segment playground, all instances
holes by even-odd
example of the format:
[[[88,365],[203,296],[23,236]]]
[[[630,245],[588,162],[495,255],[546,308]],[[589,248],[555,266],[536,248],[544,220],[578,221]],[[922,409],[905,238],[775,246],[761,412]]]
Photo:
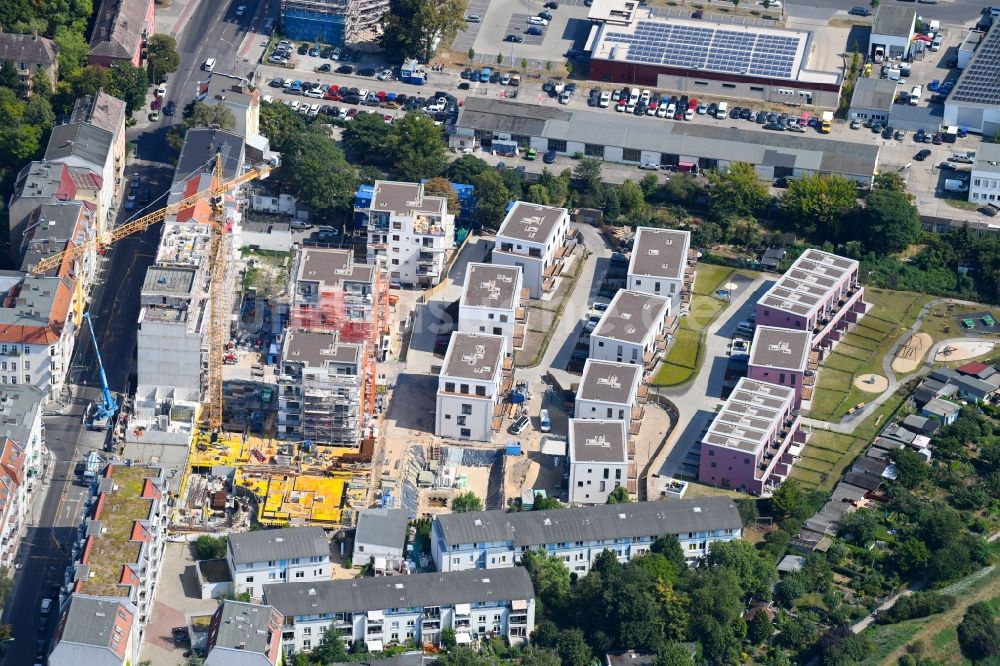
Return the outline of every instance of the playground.
[[[944,363],[963,361],[976,358],[993,352],[996,346],[996,342],[991,340],[974,339],[968,340],[953,340],[946,343],[938,350],[935,356],[935,362]]]
[[[901,344],[897,350],[891,366],[893,372],[899,374],[906,374],[914,371],[920,366],[933,343],[931,336],[926,333],[921,332],[911,336]]]
[[[866,374],[855,377],[853,384],[859,390],[870,393],[882,393],[888,388],[889,384],[888,379],[884,376],[877,374]]]

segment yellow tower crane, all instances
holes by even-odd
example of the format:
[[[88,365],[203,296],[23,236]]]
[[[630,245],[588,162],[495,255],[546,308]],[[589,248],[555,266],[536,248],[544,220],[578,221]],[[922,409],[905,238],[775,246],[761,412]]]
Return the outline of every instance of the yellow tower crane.
[[[32,269],[32,273],[41,274],[59,266],[68,258],[75,259],[93,250],[100,250],[123,238],[145,230],[169,216],[191,207],[207,199],[212,206],[210,255],[209,260],[210,272],[209,379],[208,383],[209,425],[214,432],[221,429],[223,414],[223,381],[222,372],[225,343],[228,336],[225,306],[225,268],[227,259],[224,240],[226,230],[222,214],[222,195],[244,183],[256,179],[263,179],[270,173],[272,166],[264,164],[228,180],[224,180],[221,155],[217,154],[214,159],[213,178],[209,187],[154,212],[127,222],[104,234],[40,260]]]

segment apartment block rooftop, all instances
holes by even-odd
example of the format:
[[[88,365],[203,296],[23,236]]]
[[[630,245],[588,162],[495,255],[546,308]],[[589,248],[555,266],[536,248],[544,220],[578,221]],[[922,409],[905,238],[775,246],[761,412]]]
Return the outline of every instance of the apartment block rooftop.
[[[116,132],[124,126],[126,114],[126,103],[122,100],[106,93],[99,89],[96,93],[80,97],[76,101],[70,117],[70,122],[86,122],[112,133]]]
[[[216,611],[209,628],[208,643],[211,649],[238,650],[253,654],[270,656],[275,647],[275,636],[281,629],[280,623],[281,618],[271,606],[228,600],[224,600]]]
[[[321,288],[326,287],[338,287],[347,282],[373,283],[375,275],[375,267],[364,264],[355,264],[353,260],[353,254],[352,250],[317,248],[303,248],[299,250],[298,268],[296,276],[296,281],[311,281],[318,282]]]
[[[683,279],[690,246],[690,232],[677,230],[637,227],[628,272],[632,274],[672,279]]]
[[[497,233],[497,238],[501,237],[541,244],[546,244],[560,219],[567,214],[566,209],[538,205],[521,201],[516,201],[507,213]]]
[[[520,295],[517,288],[520,283],[521,268],[508,266],[480,263],[469,263],[467,267],[461,305],[465,306],[501,309],[514,309],[519,301]]]
[[[669,534],[727,529],[741,530],[742,521],[733,500],[727,497],[704,497],[685,500],[651,501],[614,505],[600,505],[549,510],[511,513],[501,510],[442,514],[434,517],[448,545],[457,545],[490,542],[510,543],[515,547],[526,547],[563,542],[592,541],[637,537],[657,537]]]
[[[59,339],[69,311],[72,294],[69,282],[59,277],[29,276],[7,285],[0,311],[0,342],[9,342],[29,344],[51,344]]]
[[[650,331],[660,324],[666,316],[669,308],[669,301],[665,298],[628,290],[620,290],[615,295],[592,335],[635,344],[643,342]]]
[[[800,256],[784,274],[768,291],[760,301],[763,305],[802,316],[808,315],[836,289],[841,280],[852,272],[856,274],[859,265],[857,261],[814,249],[809,249]]]
[[[229,549],[236,564],[248,564],[273,560],[284,560],[296,558],[321,557],[330,557],[330,544],[322,527],[290,527],[281,529],[232,534],[229,538]]]
[[[34,421],[45,397],[41,389],[27,384],[4,385],[0,391],[0,436],[9,438],[20,445],[26,444],[30,436]]]
[[[805,371],[807,365],[809,352],[811,347],[811,332],[777,327],[763,326],[757,326],[751,347],[749,365],[796,371]]]
[[[768,442],[769,432],[776,421],[780,421],[794,400],[794,389],[778,385],[752,380],[744,377],[740,379],[733,391],[713,420],[702,442],[718,446],[750,453],[754,453]]]
[[[389,181],[375,181],[374,186],[371,207],[373,211],[387,212],[398,215],[406,215],[424,213],[443,215],[447,212],[447,201],[445,197],[424,195],[424,184]]]
[[[189,268],[153,265],[148,269],[141,290],[142,295],[173,296],[183,297],[191,294],[195,280],[196,270]]]
[[[482,381],[489,381],[496,375],[504,357],[506,340],[503,336],[455,332],[451,336],[442,371],[442,376]]]
[[[301,616],[343,612],[358,612],[396,608],[414,608],[483,602],[534,599],[534,592],[530,577],[522,566],[489,570],[472,570],[442,573],[420,573],[407,576],[368,577],[345,580],[269,584],[264,586],[264,599],[285,616]]]
[[[618,420],[569,419],[569,438],[571,462],[615,463],[628,464],[626,422]]]
[[[642,368],[633,364],[626,364],[592,359],[588,359],[585,364],[576,396],[577,399],[604,402],[612,404],[625,404],[634,400],[637,388],[642,376]]]
[[[137,522],[150,521],[161,492],[165,492],[162,469],[156,467],[140,466],[131,467],[110,465],[100,481],[98,500],[93,519],[89,521],[87,528],[88,543],[76,568],[77,593],[109,597],[129,597],[132,586],[129,581],[137,577],[140,572],[126,573],[125,569],[131,565],[141,568],[140,557],[146,544],[141,538],[144,531],[136,526]],[[147,492],[146,480],[154,484],[156,490]]]
[[[210,228],[205,224],[173,222],[164,224],[155,263],[176,266],[187,266],[196,268],[201,266],[203,259],[208,256],[211,247]]]
[[[283,361],[293,363],[300,363],[308,367],[323,367],[330,363],[341,364],[359,364],[362,358],[362,349],[361,345],[339,341],[337,334],[330,332],[288,330],[285,335],[282,357]]]

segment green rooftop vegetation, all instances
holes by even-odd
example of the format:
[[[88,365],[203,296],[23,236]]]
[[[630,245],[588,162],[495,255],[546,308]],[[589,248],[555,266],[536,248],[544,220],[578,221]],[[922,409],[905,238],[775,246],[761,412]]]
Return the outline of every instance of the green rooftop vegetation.
[[[137,561],[141,552],[142,543],[130,541],[134,521],[148,519],[153,500],[140,498],[144,478],[157,477],[159,469],[143,467],[115,467],[111,477],[117,486],[117,490],[106,494],[98,519],[101,523],[102,533],[95,536],[89,557],[90,577],[81,585],[81,593],[110,596],[124,596],[125,589],[119,585],[123,565]]]

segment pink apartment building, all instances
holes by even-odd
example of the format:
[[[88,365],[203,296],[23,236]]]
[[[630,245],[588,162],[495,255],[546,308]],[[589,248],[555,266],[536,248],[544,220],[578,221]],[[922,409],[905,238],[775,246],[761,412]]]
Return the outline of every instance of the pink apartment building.
[[[802,400],[811,398],[815,367],[810,369],[810,355],[812,354],[811,333],[807,331],[788,329],[769,326],[757,326],[751,346],[747,375],[751,379],[791,388],[795,391],[794,406],[797,410],[801,405]]]

